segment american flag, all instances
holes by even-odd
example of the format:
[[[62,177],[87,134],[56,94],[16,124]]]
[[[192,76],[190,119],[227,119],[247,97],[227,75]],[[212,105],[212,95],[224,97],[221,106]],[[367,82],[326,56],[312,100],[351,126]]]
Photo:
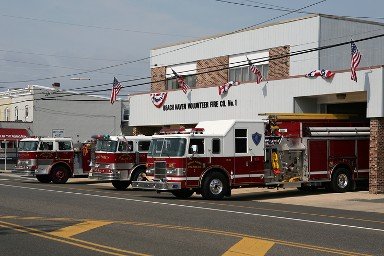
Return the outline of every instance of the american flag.
[[[183,77],[177,74],[177,72],[172,69],[172,71],[173,73],[176,78],[176,80],[179,86],[185,94],[187,94],[189,89],[191,88],[188,85],[185,81]]]
[[[118,80],[114,77],[113,85],[111,94],[110,99],[110,103],[113,104],[116,100],[118,94],[122,88],[122,86],[120,82],[118,82]]]
[[[361,56],[362,57],[356,45],[352,40],[351,42],[351,80],[357,82],[357,77],[356,70],[361,60]]]
[[[263,82],[263,77],[260,71],[256,66],[257,65],[252,64],[252,62],[247,58],[250,70],[250,71],[256,75],[256,83],[259,84],[262,80]]]
[[[229,81],[228,83],[221,85],[218,87],[219,95],[221,95],[228,92],[229,88],[232,86],[236,86],[240,84],[239,82]]]

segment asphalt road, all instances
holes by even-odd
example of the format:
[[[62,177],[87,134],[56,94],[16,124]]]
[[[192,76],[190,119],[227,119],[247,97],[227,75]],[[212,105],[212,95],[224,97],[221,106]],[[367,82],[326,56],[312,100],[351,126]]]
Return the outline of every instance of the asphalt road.
[[[165,193],[159,194],[149,191],[116,191],[108,184],[95,184],[71,183],[60,185],[39,183],[33,179],[20,178],[9,174],[0,174],[0,255],[201,255],[384,255],[384,215],[380,213],[340,210],[327,208],[263,202],[263,195],[238,194],[220,201],[207,201],[198,196],[185,200],[176,199],[170,194]],[[294,202],[302,197],[301,192],[284,191],[275,196],[290,196]],[[266,193],[264,198],[271,198],[270,194]]]

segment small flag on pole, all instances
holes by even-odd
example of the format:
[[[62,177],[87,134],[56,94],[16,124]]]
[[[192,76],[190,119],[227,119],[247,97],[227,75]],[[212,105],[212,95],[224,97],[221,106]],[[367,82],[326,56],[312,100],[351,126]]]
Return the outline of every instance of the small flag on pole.
[[[183,77],[179,75],[178,74],[178,73],[172,69],[171,69],[173,73],[176,78],[176,80],[179,86],[185,94],[187,94],[189,89],[191,88],[186,84],[186,83]]]
[[[116,100],[118,94],[122,88],[122,86],[120,82],[118,82],[118,80],[114,77],[113,85],[111,94],[110,99],[110,103],[113,104]]]
[[[256,65],[252,64],[252,63],[248,58],[247,56],[247,58],[248,62],[250,70],[250,71],[256,75],[256,83],[259,84],[262,80],[263,82],[263,78],[261,73],[259,69],[258,69]]]
[[[361,56],[362,57],[355,43],[351,40],[351,80],[357,82],[357,77],[356,70],[361,60]]]

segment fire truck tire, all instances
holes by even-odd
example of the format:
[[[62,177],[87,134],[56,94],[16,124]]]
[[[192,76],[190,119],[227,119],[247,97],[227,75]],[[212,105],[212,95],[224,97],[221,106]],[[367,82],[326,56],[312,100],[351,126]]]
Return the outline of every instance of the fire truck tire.
[[[350,189],[352,185],[352,181],[350,173],[346,168],[338,168],[333,172],[331,182],[331,188],[333,192],[342,193],[350,190]]]
[[[178,190],[171,191],[171,192],[175,197],[180,198],[186,199],[187,198],[191,197],[194,193],[194,191],[189,189],[182,189]]]
[[[48,175],[36,175],[37,180],[42,183],[50,183],[51,181],[51,177]]]
[[[213,200],[217,200],[222,199],[227,193],[228,195],[229,186],[228,182],[226,178],[222,173],[216,172],[211,172],[205,179],[204,177],[203,184],[201,194],[204,199]]]
[[[112,184],[115,188],[116,189],[122,191],[122,190],[126,190],[130,184],[132,182],[128,181],[124,181],[114,180],[113,179]]]
[[[54,166],[51,171],[51,175],[50,176],[52,180],[53,183],[58,184],[65,184],[69,178],[69,171],[66,167],[62,166]]]

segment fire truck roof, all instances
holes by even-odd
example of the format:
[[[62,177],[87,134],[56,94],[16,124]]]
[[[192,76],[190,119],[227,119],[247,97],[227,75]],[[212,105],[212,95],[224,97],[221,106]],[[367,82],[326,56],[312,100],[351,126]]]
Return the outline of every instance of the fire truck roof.
[[[20,141],[72,141],[72,139],[70,138],[62,138],[46,137],[27,137],[29,138],[25,138]]]
[[[206,135],[225,136],[231,129],[234,125],[236,123],[264,123],[264,121],[262,120],[236,120],[233,119],[229,120],[225,120],[205,121],[199,122],[196,127],[197,128],[203,128],[204,130],[204,134]]]

